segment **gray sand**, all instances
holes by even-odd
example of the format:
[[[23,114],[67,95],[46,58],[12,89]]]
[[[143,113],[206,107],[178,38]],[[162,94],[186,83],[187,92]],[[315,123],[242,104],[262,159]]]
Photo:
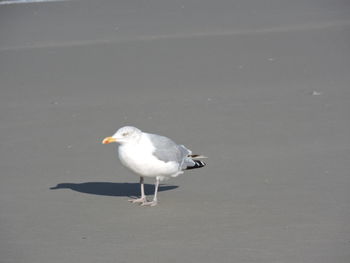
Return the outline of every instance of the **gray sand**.
[[[311,263],[350,263],[350,142],[349,138],[350,124],[350,9],[346,1],[236,1],[232,3],[221,1],[158,1],[136,4],[132,1],[114,2],[70,2],[0,6],[0,108],[1,128],[0,137],[0,262],[5,263],[206,262]],[[114,145],[102,145],[101,140],[125,124],[131,124],[143,130],[168,136],[198,153],[209,157],[207,166],[166,182],[160,189],[158,206],[153,208],[136,206],[127,202],[128,197],[138,194],[138,178],[120,165],[116,158]],[[153,181],[147,180],[146,193],[153,193]]]

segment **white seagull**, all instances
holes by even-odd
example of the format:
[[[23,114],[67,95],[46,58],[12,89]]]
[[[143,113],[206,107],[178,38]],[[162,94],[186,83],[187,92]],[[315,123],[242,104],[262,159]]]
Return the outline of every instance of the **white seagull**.
[[[172,177],[176,177],[181,174],[186,170],[204,167],[205,163],[193,158],[206,158],[205,156],[199,155],[193,155],[191,151],[182,145],[177,145],[175,142],[168,138],[163,136],[143,132],[136,127],[126,126],[119,129],[113,136],[105,138],[102,142],[104,144],[115,142],[119,143],[118,152],[119,158],[122,164],[140,176],[141,198],[129,200],[133,203],[140,203],[143,207],[144,205],[153,206],[157,205],[157,195],[159,182]],[[149,177],[156,178],[154,197],[152,201],[147,201],[144,189],[144,177]]]

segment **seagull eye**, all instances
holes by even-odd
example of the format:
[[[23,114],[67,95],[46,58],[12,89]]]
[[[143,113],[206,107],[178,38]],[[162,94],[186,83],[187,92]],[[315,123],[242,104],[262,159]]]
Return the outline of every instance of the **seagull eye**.
[[[129,135],[129,133],[127,132],[123,133],[122,132],[122,136],[124,136],[124,137]]]

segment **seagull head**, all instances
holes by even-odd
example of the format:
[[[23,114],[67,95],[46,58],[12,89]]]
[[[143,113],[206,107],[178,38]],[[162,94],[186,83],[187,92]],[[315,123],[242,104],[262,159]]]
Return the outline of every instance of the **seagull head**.
[[[142,131],[135,127],[130,126],[127,126],[120,128],[113,136],[107,137],[101,142],[104,144],[108,144],[113,142],[117,142],[122,144],[125,143],[131,142],[135,142],[139,140],[142,134]]]

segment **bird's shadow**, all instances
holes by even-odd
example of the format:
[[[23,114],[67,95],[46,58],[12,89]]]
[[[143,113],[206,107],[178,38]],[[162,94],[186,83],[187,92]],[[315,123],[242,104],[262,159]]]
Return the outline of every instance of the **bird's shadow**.
[[[51,190],[60,189],[70,189],[78,192],[97,195],[110,196],[115,196],[134,197],[140,195],[140,183],[123,183],[101,182],[86,182],[84,183],[60,183],[55,186],[50,188]],[[145,184],[144,187],[146,196],[154,193],[154,185],[150,184]],[[170,185],[160,185],[157,191],[166,191],[178,188],[178,186]]]

